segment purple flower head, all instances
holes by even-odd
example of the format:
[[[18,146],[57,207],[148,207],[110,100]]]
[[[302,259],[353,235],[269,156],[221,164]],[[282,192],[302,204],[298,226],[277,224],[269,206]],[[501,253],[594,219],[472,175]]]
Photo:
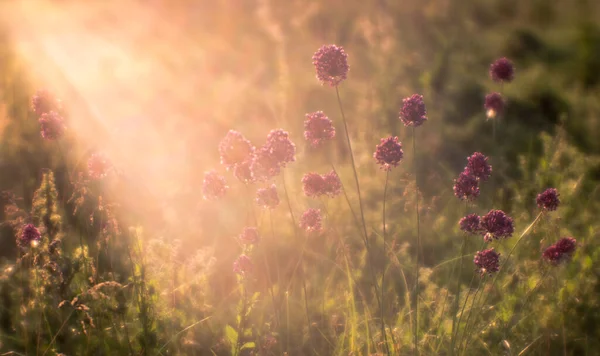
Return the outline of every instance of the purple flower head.
[[[253,145],[240,133],[233,130],[229,130],[225,137],[221,141],[218,148],[221,161],[228,169],[237,164],[239,164],[249,159],[252,155],[254,151]]]
[[[255,155],[251,166],[251,170],[255,180],[258,181],[266,181],[276,176],[280,173],[280,165],[276,158],[270,151],[267,147],[263,146],[255,151]]]
[[[417,94],[413,94],[412,96],[403,99],[403,106],[400,112],[400,119],[405,126],[413,126],[417,127],[423,124],[427,119],[426,114],[426,110],[422,95]]]
[[[234,176],[243,183],[246,184],[253,183],[255,180],[254,175],[252,169],[252,167],[254,160],[253,156],[244,161],[234,166]]]
[[[473,200],[478,197],[480,192],[477,178],[464,170],[455,181],[454,188],[453,186],[455,196],[462,200]]]
[[[245,227],[242,233],[239,237],[240,241],[244,244],[250,245],[251,244],[257,244],[260,240],[260,236],[259,236],[257,228],[253,227]]]
[[[63,119],[56,111],[52,111],[48,113],[43,113],[38,120],[40,124],[41,132],[41,136],[45,139],[50,140],[54,140],[59,139],[63,136],[65,129]]]
[[[24,247],[29,247],[32,243],[37,242],[41,240],[41,234],[39,230],[32,224],[28,224],[23,226],[20,237],[17,242],[19,246]]]
[[[505,104],[504,100],[501,94],[496,92],[486,95],[485,100],[484,107],[487,111],[487,115],[489,118],[493,118],[503,113]]]
[[[100,179],[104,177],[108,174],[110,168],[112,167],[110,162],[106,156],[102,153],[93,153],[88,160],[87,164],[88,168],[88,175],[93,179]]]
[[[273,209],[278,206],[280,202],[277,191],[276,187],[274,184],[267,188],[262,188],[257,190],[257,196],[256,201],[259,206],[266,208]]]
[[[514,66],[512,62],[507,58],[503,57],[503,58],[498,59],[490,65],[489,71],[491,79],[497,82],[511,82],[514,78]]]
[[[295,156],[296,148],[294,143],[292,143],[287,132],[281,129],[272,130],[269,134],[268,133],[266,146],[273,158],[281,167],[285,167],[286,163],[293,162],[295,161]]]
[[[306,114],[306,119],[304,122],[304,126],[305,130],[304,135],[305,139],[310,142],[312,146],[317,146],[323,142],[329,140],[333,139],[335,136],[335,128],[332,124],[332,121],[321,111],[317,111],[317,112]]]
[[[326,185],[325,180],[322,176],[317,173],[309,172],[304,175],[302,179],[303,189],[304,192],[307,197],[318,197],[321,195],[323,195],[326,190]]]
[[[31,108],[36,114],[41,116],[43,114],[48,113],[51,111],[58,111],[62,108],[60,102],[50,91],[42,89],[43,90],[38,90],[31,100]]]
[[[322,219],[320,210],[311,208],[304,212],[300,219],[300,227],[309,233],[313,233],[320,232],[322,228]]]
[[[322,176],[325,184],[325,189],[324,193],[330,197],[334,197],[340,194],[342,188],[342,184],[339,177],[336,172],[333,170],[328,173]]]
[[[501,210],[490,210],[486,215],[482,217],[481,222],[481,226],[486,232],[485,236],[485,240],[489,242],[493,239],[498,239],[511,237],[514,231],[514,226],[512,218],[505,213]]]
[[[377,162],[381,166],[380,168],[388,171],[395,167],[399,164],[403,157],[402,144],[398,141],[398,137],[391,137],[381,139],[380,144],[376,146],[376,150],[373,156]]]
[[[242,275],[252,272],[253,268],[253,264],[250,258],[242,253],[234,262],[233,265],[233,272]]]
[[[495,272],[499,271],[499,258],[500,254],[496,252],[493,248],[488,249],[481,251],[477,252],[474,258],[474,263],[478,268],[481,275],[487,273],[491,275],[494,271]]]
[[[490,177],[492,170],[492,166],[488,162],[488,158],[481,153],[476,152],[468,158],[468,163],[465,170],[466,173],[482,180],[486,180]]]
[[[560,203],[559,194],[555,188],[548,188],[543,192],[537,195],[537,205],[542,209],[548,211],[555,211],[558,207]]]
[[[576,240],[571,237],[566,237],[559,240],[559,241],[545,249],[543,253],[543,258],[549,262],[554,265],[558,265],[562,262],[570,260],[576,248]]]
[[[317,79],[323,84],[328,84],[333,87],[338,85],[341,82],[347,78],[347,74],[349,70],[349,66],[347,62],[347,55],[342,47],[339,47],[335,45],[324,45],[316,51],[312,58],[313,64],[315,66]]]
[[[222,198],[225,194],[229,187],[227,185],[225,178],[221,176],[214,171],[210,171],[205,174],[203,185],[203,191],[204,199],[209,200],[216,200]]]
[[[463,231],[470,234],[475,234],[477,235],[482,234],[481,219],[477,214],[469,214],[461,219],[459,222],[460,228]]]

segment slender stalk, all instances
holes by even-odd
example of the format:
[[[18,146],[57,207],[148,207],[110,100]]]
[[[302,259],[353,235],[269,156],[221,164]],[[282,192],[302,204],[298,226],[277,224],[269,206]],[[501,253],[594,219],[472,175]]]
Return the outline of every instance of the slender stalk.
[[[466,337],[468,329],[469,322],[472,314],[472,311],[477,303],[477,295],[482,289],[481,290],[482,285],[485,285],[485,281],[487,276],[482,277],[484,278],[480,278],[480,280],[478,284],[478,287],[474,294],[471,306],[469,313],[465,322],[465,328],[463,332],[463,336],[462,336],[458,345],[457,355],[458,353],[460,356],[460,349],[463,341]]]
[[[383,264],[382,270],[381,285],[381,326],[382,340],[384,343],[386,352],[389,356],[390,352],[385,327],[385,318],[384,320],[385,312],[384,294],[385,288],[385,282],[386,262],[387,258],[386,249],[386,237],[387,233],[386,224],[386,198],[388,185],[389,175],[389,170],[386,170],[386,176],[384,188],[382,220],[383,224],[383,254],[382,258]]]
[[[453,319],[451,334],[451,354],[455,353],[454,352],[455,335],[457,334],[458,326],[456,322],[457,315],[460,301],[460,285],[464,260],[467,237],[464,233],[460,254],[461,257],[460,260],[457,281],[456,296],[454,306],[452,313],[452,321]],[[465,200],[465,216],[468,212],[468,200]]]
[[[413,128],[413,163],[415,178],[415,187],[416,209],[417,235],[416,263],[415,292],[415,307],[414,311],[415,315],[414,332],[414,352],[417,356],[419,354],[418,347],[418,315],[419,293],[419,256],[421,247],[420,236],[419,195],[418,182],[417,161],[416,138],[416,130],[414,125]]]
[[[238,324],[238,332],[237,343],[234,355],[239,355],[242,342],[242,338],[244,334],[245,322],[246,311],[247,305],[247,296],[246,279],[244,275],[240,284],[240,288],[242,289],[242,307],[240,313],[240,318]]]

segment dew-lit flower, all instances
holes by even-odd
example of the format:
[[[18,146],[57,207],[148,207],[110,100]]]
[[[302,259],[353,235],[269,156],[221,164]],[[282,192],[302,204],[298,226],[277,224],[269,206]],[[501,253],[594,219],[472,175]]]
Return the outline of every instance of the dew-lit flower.
[[[475,177],[483,180],[487,180],[490,176],[492,171],[492,166],[488,162],[488,158],[481,153],[476,152],[468,158],[468,163],[465,169],[466,173]]]
[[[499,271],[499,258],[500,254],[496,252],[493,248],[488,249],[481,251],[477,252],[474,258],[474,263],[478,268],[481,275],[487,273],[491,275],[494,271],[495,272]]]
[[[100,179],[106,176],[108,172],[111,167],[111,165],[108,159],[104,154],[100,153],[93,153],[88,160],[87,164],[88,168],[88,173],[91,179]]]
[[[38,90],[31,100],[31,108],[37,115],[41,115],[53,111],[58,111],[62,108],[59,100],[48,90],[42,89],[43,90]]]
[[[549,211],[555,211],[558,207],[560,203],[559,194],[555,188],[548,188],[543,192],[537,195],[537,205],[544,210]]]
[[[376,146],[376,150],[373,156],[377,162],[381,166],[380,168],[388,171],[397,166],[403,158],[402,144],[398,141],[398,137],[391,137],[381,139],[380,144]]]
[[[221,163],[230,168],[247,160],[252,156],[254,149],[253,145],[240,133],[234,130],[229,130],[225,137],[221,141],[218,148],[220,156]]]
[[[263,146],[255,151],[255,155],[252,161],[251,170],[254,180],[259,181],[266,181],[276,176],[280,173],[280,164],[274,155],[270,151],[267,147]]]
[[[558,265],[562,262],[570,260],[576,248],[576,239],[569,237],[564,237],[554,244],[545,249],[542,256],[549,262],[554,265]]]
[[[493,239],[498,239],[511,237],[514,231],[513,219],[501,210],[490,210],[486,215],[482,217],[481,221],[481,225],[486,233],[484,239],[489,242]]]
[[[246,184],[253,183],[255,180],[254,175],[252,170],[252,166],[254,161],[254,156],[234,166],[234,176],[243,183]]]
[[[319,173],[309,172],[304,175],[302,179],[303,189],[304,192],[307,197],[317,197],[325,193],[325,185],[326,184],[324,179]]]
[[[325,188],[324,193],[330,197],[335,197],[341,193],[342,185],[340,178],[334,170],[333,170],[328,173],[322,176],[324,180],[325,184]]]
[[[260,241],[260,237],[258,231],[256,227],[245,227],[242,233],[241,235],[240,233],[239,239],[242,243],[247,244],[256,244]]]
[[[265,145],[266,148],[272,156],[275,161],[283,168],[287,163],[295,161],[295,155],[296,149],[295,145],[289,138],[289,133],[281,129],[277,129],[270,132],[267,137],[267,141]]]
[[[304,126],[305,130],[304,135],[305,139],[310,142],[312,146],[317,146],[323,142],[329,140],[333,139],[335,136],[335,128],[332,124],[332,121],[321,111],[317,111],[317,112],[306,114],[306,119],[304,122]]]
[[[504,100],[501,94],[496,92],[486,95],[485,99],[484,108],[486,109],[488,118],[493,118],[503,113],[505,104]]]
[[[252,272],[253,268],[253,264],[250,258],[246,255],[242,254],[234,261],[233,265],[233,269],[234,273],[240,274],[243,275]]]
[[[399,118],[405,126],[412,126],[417,127],[423,124],[427,120],[426,113],[426,108],[423,100],[423,96],[418,94],[414,94],[411,96],[403,99],[403,106],[400,112]]]
[[[499,82],[511,82],[514,78],[514,66],[512,62],[504,57],[497,60],[490,65],[489,73],[492,80]]]
[[[63,136],[65,129],[63,119],[56,111],[52,111],[47,113],[43,113],[39,119],[40,126],[41,130],[41,136],[45,139],[50,140],[54,140],[59,139]]]
[[[349,66],[347,62],[347,55],[342,47],[334,45],[324,45],[316,51],[312,58],[313,64],[315,66],[317,79],[323,84],[328,84],[333,87],[338,85],[341,82],[347,78],[347,74],[349,70]]]
[[[41,234],[39,230],[32,224],[28,224],[23,227],[18,242],[19,246],[24,247],[29,247],[32,243],[37,242],[41,240]]]
[[[203,194],[205,199],[210,200],[216,200],[224,196],[229,187],[227,185],[225,178],[221,176],[214,171],[210,171],[205,174],[203,184]]]
[[[259,206],[266,208],[273,209],[278,206],[280,202],[277,191],[276,187],[274,184],[267,188],[261,188],[257,190],[257,196],[256,201]]]
[[[477,178],[465,171],[462,171],[459,176],[454,182],[455,183],[453,188],[455,196],[462,200],[473,200],[479,196],[480,192]]]
[[[483,230],[481,226],[481,217],[476,214],[469,214],[461,219],[459,222],[460,229],[466,233],[475,234],[481,234]]]
[[[319,209],[309,208],[303,214],[300,219],[300,227],[309,233],[320,232],[322,227],[322,220],[321,213]]]

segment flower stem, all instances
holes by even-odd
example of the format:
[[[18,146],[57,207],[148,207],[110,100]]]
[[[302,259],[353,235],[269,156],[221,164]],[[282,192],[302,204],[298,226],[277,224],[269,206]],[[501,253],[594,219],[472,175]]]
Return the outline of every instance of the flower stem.
[[[415,315],[414,332],[414,352],[417,356],[419,354],[418,347],[418,315],[419,293],[419,256],[421,247],[420,236],[420,224],[419,201],[418,176],[417,167],[416,131],[414,125],[413,128],[413,163],[415,178],[415,187],[416,209],[417,235],[416,261],[415,294],[415,307],[414,311]]]
[[[383,201],[383,210],[382,214],[383,230],[383,254],[382,259],[383,265],[382,269],[381,286],[381,325],[382,341],[384,342],[385,348],[387,355],[391,354],[390,353],[385,326],[385,321],[384,316],[385,306],[384,299],[385,283],[386,261],[387,260],[386,249],[386,236],[387,232],[386,227],[386,198],[388,185],[389,175],[389,170],[386,170],[386,176],[384,188]]]

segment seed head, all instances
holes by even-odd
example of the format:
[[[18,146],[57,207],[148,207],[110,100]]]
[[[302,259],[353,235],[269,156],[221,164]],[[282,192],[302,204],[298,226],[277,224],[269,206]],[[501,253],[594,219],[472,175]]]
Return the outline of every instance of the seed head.
[[[537,206],[546,211],[556,211],[560,203],[559,194],[555,188],[548,188],[543,192],[537,195]]]
[[[218,200],[224,196],[229,187],[227,185],[225,178],[221,176],[214,171],[210,171],[205,174],[203,185],[203,189],[204,199],[209,200]]]
[[[257,190],[257,196],[256,201],[259,206],[266,208],[273,209],[278,206],[280,201],[278,195],[276,187],[273,183],[270,187],[266,188],[261,188]]]
[[[335,138],[335,128],[332,124],[332,121],[321,111],[317,111],[317,112],[306,114],[306,119],[304,122],[304,126],[305,130],[304,135],[305,139],[310,142],[311,145],[315,147],[326,141]]]
[[[485,181],[490,177],[492,170],[492,166],[488,162],[488,158],[481,153],[476,152],[468,158],[468,163],[465,169],[466,173],[480,179]]]
[[[514,231],[513,219],[501,210],[490,210],[486,215],[482,217],[481,221],[481,225],[485,232],[485,240],[489,242],[493,239],[499,240],[498,239],[511,237]]]
[[[503,58],[498,59],[490,65],[489,73],[492,80],[496,82],[511,82],[514,78],[514,66],[512,62],[507,58],[503,57]]]
[[[474,258],[474,262],[478,269],[481,275],[487,273],[491,275],[493,273],[499,271],[499,258],[500,254],[496,252],[492,247],[491,249],[487,249],[482,251],[477,252]]]
[[[478,179],[474,176],[463,170],[455,181],[454,188],[453,186],[455,196],[462,200],[474,200],[479,196],[480,192],[478,184]]]
[[[423,96],[418,94],[414,94],[411,96],[403,99],[403,106],[401,110],[399,115],[400,119],[406,127],[411,126],[417,127],[423,124],[427,120],[426,113],[426,108],[423,100]]]
[[[316,51],[312,58],[313,64],[315,66],[317,79],[323,84],[328,84],[333,87],[337,85],[347,78],[347,74],[349,70],[349,66],[347,62],[347,55],[342,47],[339,47],[335,45],[324,45]]]
[[[309,233],[313,233],[320,232],[322,228],[322,219],[320,210],[312,208],[306,210],[301,217],[300,222],[300,227]]]
[[[398,137],[391,137],[381,139],[380,144],[376,146],[376,150],[373,156],[377,162],[381,166],[380,168],[388,171],[395,167],[399,164],[403,157],[402,144],[398,141]]]

